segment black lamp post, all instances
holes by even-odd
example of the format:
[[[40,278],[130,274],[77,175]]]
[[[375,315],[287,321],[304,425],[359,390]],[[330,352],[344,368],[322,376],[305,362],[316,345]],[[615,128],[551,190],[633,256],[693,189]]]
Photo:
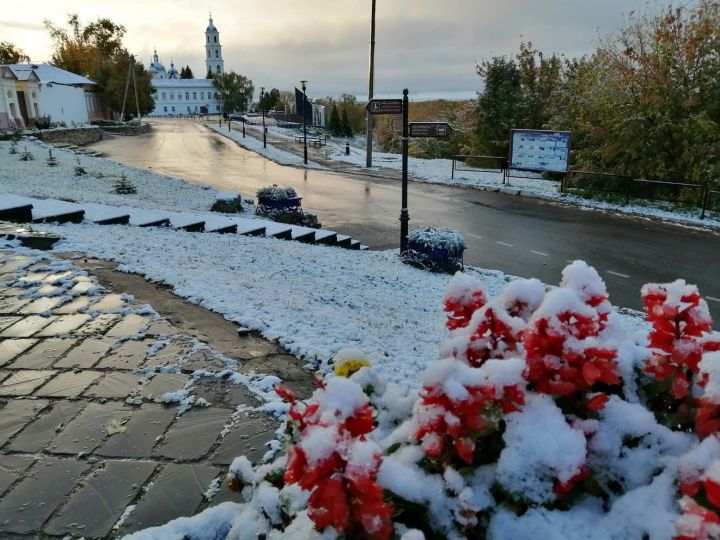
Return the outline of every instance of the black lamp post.
[[[308,165],[307,148],[307,136],[306,113],[306,98],[307,80],[301,80],[301,87],[303,91],[303,105],[302,109],[303,119],[304,148],[304,164]]]
[[[243,138],[245,138],[246,137],[245,132],[245,125],[247,117],[247,99],[245,99],[244,102],[243,108],[244,110],[242,118],[242,128]]]
[[[263,125],[263,147],[266,148],[266,131],[265,118],[264,95],[264,87],[261,87],[260,102],[261,109],[262,113]]]

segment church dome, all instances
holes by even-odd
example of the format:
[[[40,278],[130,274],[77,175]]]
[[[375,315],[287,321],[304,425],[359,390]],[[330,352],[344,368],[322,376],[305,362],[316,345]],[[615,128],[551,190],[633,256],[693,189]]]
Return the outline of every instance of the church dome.
[[[171,62],[171,67],[169,71],[168,69],[168,77],[171,78],[178,78],[179,72],[175,69],[174,65],[175,64]]]
[[[212,17],[210,17],[209,20],[209,24],[206,30],[206,32],[217,32],[217,28],[214,26]]]

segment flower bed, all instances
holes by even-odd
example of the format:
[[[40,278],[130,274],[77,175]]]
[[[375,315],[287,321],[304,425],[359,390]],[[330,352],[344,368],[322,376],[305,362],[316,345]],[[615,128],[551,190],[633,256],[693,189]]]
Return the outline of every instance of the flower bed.
[[[720,335],[711,330],[707,307],[694,287],[681,282],[643,287],[642,296],[653,328],[649,335],[626,335],[608,298],[604,284],[595,270],[577,260],[564,270],[561,286],[548,292],[538,280],[512,281],[501,295],[490,302],[476,279],[458,273],[451,281],[444,300],[450,337],[441,350],[441,358],[424,371],[419,395],[385,384],[359,354],[342,355],[335,370],[308,401],[300,402],[283,386],[275,390],[290,402],[287,455],[254,470],[243,456],[232,464],[229,479],[245,498],[227,538],[240,538],[249,528],[257,535],[315,538],[490,538],[494,539],[577,538],[652,538],[717,539],[720,520]]]
[[[290,224],[304,226],[314,228],[320,228],[321,226],[315,214],[307,213],[303,212],[301,205],[301,198],[292,187],[282,187],[275,185],[263,188],[257,191],[258,202],[256,213],[274,221]]]
[[[458,232],[450,229],[440,229],[429,227],[425,227],[412,231],[408,236],[408,247],[406,252],[402,254],[403,260],[408,263],[431,271],[452,272],[462,269],[462,262],[465,245],[463,238]]]

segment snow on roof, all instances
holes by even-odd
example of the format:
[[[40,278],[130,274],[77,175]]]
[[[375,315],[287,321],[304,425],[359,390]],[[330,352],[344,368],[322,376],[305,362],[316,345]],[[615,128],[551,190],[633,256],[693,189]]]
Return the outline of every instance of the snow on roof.
[[[62,84],[69,85],[96,85],[96,82],[88,78],[73,73],[49,64],[11,64],[9,67],[19,79],[24,80],[29,76],[28,74],[34,72],[41,82]]]

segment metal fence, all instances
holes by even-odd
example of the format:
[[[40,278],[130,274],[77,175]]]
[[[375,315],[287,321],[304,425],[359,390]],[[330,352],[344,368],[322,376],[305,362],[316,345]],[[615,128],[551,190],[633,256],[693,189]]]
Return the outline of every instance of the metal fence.
[[[507,175],[508,159],[504,157],[492,156],[477,156],[455,155],[452,161],[452,171],[451,178],[455,179],[455,171],[462,171],[471,172],[492,171],[501,172],[503,175],[503,184]]]
[[[701,209],[701,219],[709,212],[720,211],[720,192],[712,191],[706,186],[680,182],[671,182],[633,178],[633,177],[608,173],[602,173],[583,171],[569,171],[561,185],[561,191],[576,190],[587,192],[596,192],[617,194],[624,204],[629,204],[631,200],[642,200],[666,202],[674,205]]]

